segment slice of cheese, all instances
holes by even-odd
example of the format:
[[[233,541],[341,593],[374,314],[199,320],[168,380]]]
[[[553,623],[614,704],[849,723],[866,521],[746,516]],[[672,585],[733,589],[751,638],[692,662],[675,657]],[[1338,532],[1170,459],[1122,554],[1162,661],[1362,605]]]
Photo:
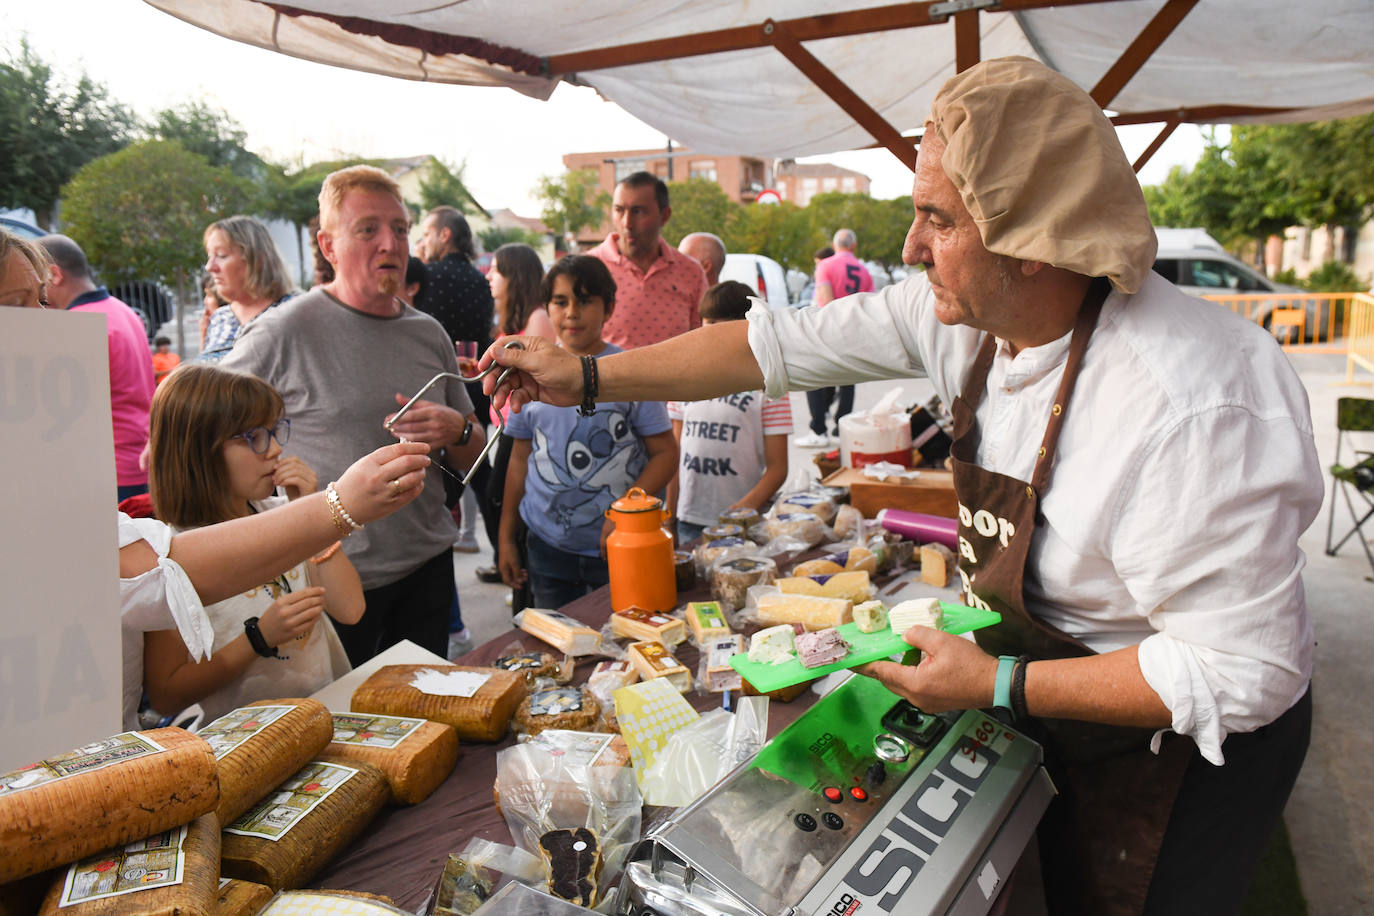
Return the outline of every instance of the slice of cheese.
[[[528,608],[521,613],[519,628],[570,655],[585,655],[594,653],[599,649],[601,640],[599,632],[568,616],[552,610],[533,608]]]
[[[853,609],[854,622],[859,630],[864,633],[872,633],[887,629],[889,625],[888,611],[880,601],[874,600],[856,604]]]
[[[630,638],[640,641],[656,641],[665,646],[673,646],[684,641],[686,637],[686,628],[683,621],[664,613],[632,606],[611,614],[611,631],[616,638]]]
[[[938,543],[931,543],[920,546],[921,579],[923,583],[943,588],[948,585],[955,572],[956,560],[954,553],[948,547]]]
[[[627,649],[627,657],[645,681],[665,677],[681,694],[691,689],[691,674],[667,649],[657,642],[638,642],[630,645]]]
[[[761,664],[780,664],[789,661],[795,657],[795,632],[790,624],[782,624],[757,631],[750,639],[750,646],[748,654],[749,661]]]
[[[797,576],[778,579],[775,583],[783,593],[847,599],[854,603],[866,601],[873,597],[873,589],[868,571],[849,571],[830,574]]]

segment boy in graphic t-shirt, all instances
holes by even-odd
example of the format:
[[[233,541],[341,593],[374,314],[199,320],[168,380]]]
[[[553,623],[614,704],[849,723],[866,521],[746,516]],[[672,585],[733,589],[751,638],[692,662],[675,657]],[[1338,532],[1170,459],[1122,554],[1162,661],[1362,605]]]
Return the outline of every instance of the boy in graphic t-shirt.
[[[766,398],[761,391],[749,391],[704,401],[668,403],[668,412],[681,451],[676,476],[668,491],[668,507],[676,507],[679,543],[695,540],[703,528],[716,524],[721,512],[733,508],[761,509],[774,496],[788,474],[788,438],[793,428],[789,398]],[[743,283],[728,280],[708,289],[699,308],[703,325],[743,319],[751,306],[752,290]]]
[[[555,609],[610,581],[603,546],[613,526],[605,517],[606,510],[633,486],[652,494],[662,493],[672,474],[678,457],[663,402],[600,402],[592,416],[584,418],[575,407],[556,407],[536,402],[509,416],[506,432],[512,441],[499,533],[499,566],[504,582],[517,591],[528,581],[535,607]],[[601,357],[621,350],[602,339],[603,322],[613,312],[616,286],[606,266],[596,257],[573,255],[558,261],[543,280],[543,295],[561,347],[575,355]]]

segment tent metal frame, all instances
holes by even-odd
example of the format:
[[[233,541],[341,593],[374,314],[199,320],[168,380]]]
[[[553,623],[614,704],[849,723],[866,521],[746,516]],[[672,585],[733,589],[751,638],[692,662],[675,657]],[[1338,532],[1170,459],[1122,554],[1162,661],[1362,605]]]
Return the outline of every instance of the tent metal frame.
[[[433,54],[463,54],[527,74],[576,80],[577,73],[767,47],[774,48],[870,135],[908,167],[914,169],[918,137],[906,137],[804,46],[806,42],[953,22],[957,73],[981,61],[979,14],[1000,14],[1122,0],[926,0],[782,20],[768,19],[756,24],[540,57],[480,39],[266,3],[281,15],[323,18],[354,34],[368,35]],[[1104,110],[1201,0],[1167,0],[1089,93]],[[1116,125],[1161,123],[1161,131],[1133,165],[1138,172],[1181,123],[1221,122],[1230,117],[1249,117],[1279,114],[1293,109],[1217,105],[1113,115],[1111,119]]]

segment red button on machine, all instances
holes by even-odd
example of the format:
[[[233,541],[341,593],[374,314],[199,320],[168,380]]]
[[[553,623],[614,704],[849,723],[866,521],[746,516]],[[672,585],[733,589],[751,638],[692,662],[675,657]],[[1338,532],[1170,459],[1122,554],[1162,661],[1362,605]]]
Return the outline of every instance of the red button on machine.
[[[850,788],[849,793],[854,800],[862,802],[867,800],[868,798],[866,791],[860,787],[855,786]]]
[[[823,791],[824,796],[832,803],[838,803],[842,801],[843,796],[840,790],[834,787],[826,787]]]

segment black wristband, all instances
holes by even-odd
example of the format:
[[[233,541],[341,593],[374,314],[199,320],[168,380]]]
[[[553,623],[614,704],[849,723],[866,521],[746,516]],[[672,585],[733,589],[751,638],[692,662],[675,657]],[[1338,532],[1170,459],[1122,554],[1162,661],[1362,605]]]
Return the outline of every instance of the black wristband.
[[[471,437],[473,424],[471,420],[464,418],[465,422],[463,430],[455,444],[460,447],[467,445]]]
[[[581,358],[584,390],[582,402],[578,409],[580,415],[586,417],[592,416],[596,412],[595,401],[598,393],[599,385],[596,362],[594,356],[584,355]]]
[[[252,617],[244,620],[244,628],[249,641],[255,653],[263,657],[278,657],[278,649],[268,645],[258,625],[259,617]]]
[[[1017,660],[1013,673],[1010,693],[1012,713],[1018,721],[1029,717],[1025,696],[1025,688],[1026,670],[1030,660],[1028,656],[1022,655]]]

